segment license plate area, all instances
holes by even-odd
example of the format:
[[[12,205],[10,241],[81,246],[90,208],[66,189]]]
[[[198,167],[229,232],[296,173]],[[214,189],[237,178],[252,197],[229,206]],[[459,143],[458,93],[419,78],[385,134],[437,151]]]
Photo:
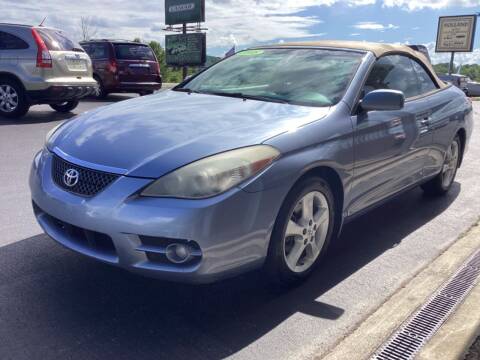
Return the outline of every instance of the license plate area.
[[[86,71],[87,69],[87,65],[85,60],[81,59],[67,59],[66,61],[68,69],[72,71]]]

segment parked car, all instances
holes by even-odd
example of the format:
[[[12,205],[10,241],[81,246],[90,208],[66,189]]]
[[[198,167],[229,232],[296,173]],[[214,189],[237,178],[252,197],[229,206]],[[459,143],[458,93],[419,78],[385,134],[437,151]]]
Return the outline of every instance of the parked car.
[[[424,58],[406,46],[356,42],[325,41],[260,47],[240,52],[195,75],[172,90],[103,107],[66,122],[49,132],[44,149],[34,159],[30,177],[30,186],[36,218],[46,233],[66,247],[109,264],[117,265],[136,273],[175,281],[210,282],[261,267],[278,283],[291,284],[305,278],[321,260],[345,223],[398,194],[419,185],[429,195],[445,195],[451,188],[467,147],[473,124],[472,104],[462,91],[441,81]]]
[[[60,30],[46,27],[0,23],[0,116],[11,118],[19,118],[27,113],[31,105],[40,104],[48,104],[55,110],[61,112],[68,112],[74,109],[78,104],[79,99],[94,92],[97,84],[92,77],[91,61],[80,46],[70,39]]]
[[[466,94],[469,96],[474,97],[479,97],[480,95],[480,83],[474,81],[469,78],[467,78],[466,90]]]
[[[460,89],[464,92],[465,92],[466,94],[467,90],[468,77],[460,74],[440,74],[439,77],[441,80],[452,84]]]
[[[159,63],[152,49],[147,44],[118,40],[112,40],[104,39],[81,42],[81,45],[90,56],[93,63],[94,77],[99,85],[96,97],[101,99],[106,97],[110,93],[124,92],[135,93],[142,95],[152,94],[156,90],[162,89],[162,78]]]

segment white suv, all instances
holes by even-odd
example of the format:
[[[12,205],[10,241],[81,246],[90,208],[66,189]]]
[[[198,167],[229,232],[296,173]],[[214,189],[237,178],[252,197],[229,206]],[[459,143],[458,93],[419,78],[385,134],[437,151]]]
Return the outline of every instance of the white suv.
[[[27,113],[31,105],[40,104],[48,104],[55,110],[61,112],[69,112],[77,106],[80,98],[91,94],[95,91],[97,84],[92,75],[92,65],[89,57],[80,46],[68,38],[62,31],[52,28],[0,23],[0,117],[19,118]]]

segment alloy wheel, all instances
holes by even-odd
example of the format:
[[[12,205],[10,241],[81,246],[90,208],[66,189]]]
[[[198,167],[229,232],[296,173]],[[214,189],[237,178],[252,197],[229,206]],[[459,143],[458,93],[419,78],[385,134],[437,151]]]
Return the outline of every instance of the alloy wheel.
[[[319,256],[325,243],[329,227],[330,215],[330,208],[326,196],[318,191],[313,191],[306,194],[297,202],[289,219],[284,237],[284,256],[286,263],[290,270],[296,273],[300,273],[309,269],[315,262]]]
[[[19,97],[16,91],[12,86],[3,84],[5,85],[0,85],[0,110],[4,112],[9,113],[14,111],[17,109],[19,102]]]
[[[442,184],[445,188],[449,187],[453,180],[458,166],[459,154],[459,145],[457,141],[453,141],[447,151],[445,161],[443,166],[442,175]]]

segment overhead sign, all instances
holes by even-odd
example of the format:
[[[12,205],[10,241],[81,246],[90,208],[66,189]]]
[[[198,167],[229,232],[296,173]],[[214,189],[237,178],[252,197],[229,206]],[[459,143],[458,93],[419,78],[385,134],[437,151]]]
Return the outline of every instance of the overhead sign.
[[[193,66],[206,64],[206,33],[191,33],[189,34],[166,35],[166,40],[165,44],[166,52],[166,61],[168,65],[175,66]]]
[[[447,16],[439,18],[437,38],[436,48],[436,52],[472,52],[473,50],[477,16],[475,15],[468,15],[464,16]]]
[[[167,25],[171,25],[187,23],[205,22],[205,0],[165,0],[165,22]]]

